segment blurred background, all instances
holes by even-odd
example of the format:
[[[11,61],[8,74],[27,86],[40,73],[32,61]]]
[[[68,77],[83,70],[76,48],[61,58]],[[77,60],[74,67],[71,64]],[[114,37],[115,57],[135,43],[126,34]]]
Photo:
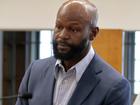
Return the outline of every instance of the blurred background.
[[[56,15],[57,11],[60,6],[65,0],[54,0],[48,1],[50,0],[26,0],[22,1],[16,0],[0,0],[0,97],[14,95],[18,93],[18,89],[23,76],[27,68],[32,61],[38,59],[42,59],[48,57],[53,56],[52,43],[53,30],[54,28]],[[140,48],[140,22],[139,24],[140,14],[136,11],[140,10],[139,4],[140,2],[139,0],[132,0],[134,1],[126,0],[116,0],[118,1],[110,0],[89,0],[97,6],[99,13],[99,20],[98,24],[100,31],[98,35],[95,40],[92,44],[96,52],[101,56],[115,68],[119,71],[118,72],[127,78],[131,84],[132,90],[131,92],[132,96],[132,103],[134,102],[135,98],[140,92]],[[17,99],[12,99],[8,100],[0,100],[0,105],[14,105],[16,100]]]

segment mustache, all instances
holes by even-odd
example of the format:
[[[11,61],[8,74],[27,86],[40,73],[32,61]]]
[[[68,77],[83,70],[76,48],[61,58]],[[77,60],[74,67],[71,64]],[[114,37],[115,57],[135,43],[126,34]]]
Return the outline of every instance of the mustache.
[[[61,41],[63,40],[59,41],[53,40],[53,44],[56,45],[62,45],[70,47],[72,47],[72,45],[65,41]]]

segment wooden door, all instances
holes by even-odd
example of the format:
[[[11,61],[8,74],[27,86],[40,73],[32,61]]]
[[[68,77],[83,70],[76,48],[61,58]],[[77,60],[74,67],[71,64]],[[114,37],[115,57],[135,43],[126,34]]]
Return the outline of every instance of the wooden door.
[[[95,39],[92,43],[92,44],[94,48],[96,53],[102,57],[103,59],[109,63],[116,69],[121,73],[122,73],[122,39],[123,31],[119,29],[101,29],[99,33]]]

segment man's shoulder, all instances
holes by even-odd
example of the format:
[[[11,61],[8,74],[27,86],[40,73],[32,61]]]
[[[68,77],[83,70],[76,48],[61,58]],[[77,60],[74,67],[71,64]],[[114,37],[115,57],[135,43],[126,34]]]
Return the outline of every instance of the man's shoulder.
[[[49,64],[53,64],[57,61],[56,60],[52,55],[52,57],[41,59],[40,59],[33,61],[33,63],[41,65],[46,64],[44,65]]]
[[[31,63],[29,67],[30,68],[35,70],[33,71],[38,71],[39,69],[39,71],[45,68],[52,67],[50,66],[55,66],[56,60],[54,57],[48,57],[50,58],[40,59],[36,60]]]
[[[99,73],[99,75],[98,76],[103,79],[108,80],[119,80],[123,78],[124,77],[120,74],[122,73],[120,73],[111,65],[104,60],[99,56],[96,54],[93,59],[93,66],[94,64],[93,68],[94,67],[93,71],[94,69],[97,74]]]
[[[94,69],[97,77],[98,78],[100,79],[100,84],[101,86],[107,88],[115,86],[113,85],[118,85],[118,84],[120,85],[129,84],[128,80],[120,73],[113,67],[97,55],[95,55],[93,59],[94,68],[92,69],[94,72]]]
[[[31,74],[32,76],[33,74],[33,77],[38,75],[39,74],[44,74],[48,71],[53,71],[51,70],[55,67],[56,59],[53,57],[48,57],[50,58],[41,59],[33,61],[30,65],[29,68],[28,68]]]

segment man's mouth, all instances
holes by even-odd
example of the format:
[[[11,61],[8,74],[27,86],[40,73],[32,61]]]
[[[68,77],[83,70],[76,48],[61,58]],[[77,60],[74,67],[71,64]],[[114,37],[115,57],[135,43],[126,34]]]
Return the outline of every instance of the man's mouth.
[[[69,51],[70,48],[67,44],[63,43],[58,43],[57,46],[58,51],[62,52],[66,52]]]
[[[66,49],[70,47],[65,44],[59,44],[56,46],[60,49]]]

